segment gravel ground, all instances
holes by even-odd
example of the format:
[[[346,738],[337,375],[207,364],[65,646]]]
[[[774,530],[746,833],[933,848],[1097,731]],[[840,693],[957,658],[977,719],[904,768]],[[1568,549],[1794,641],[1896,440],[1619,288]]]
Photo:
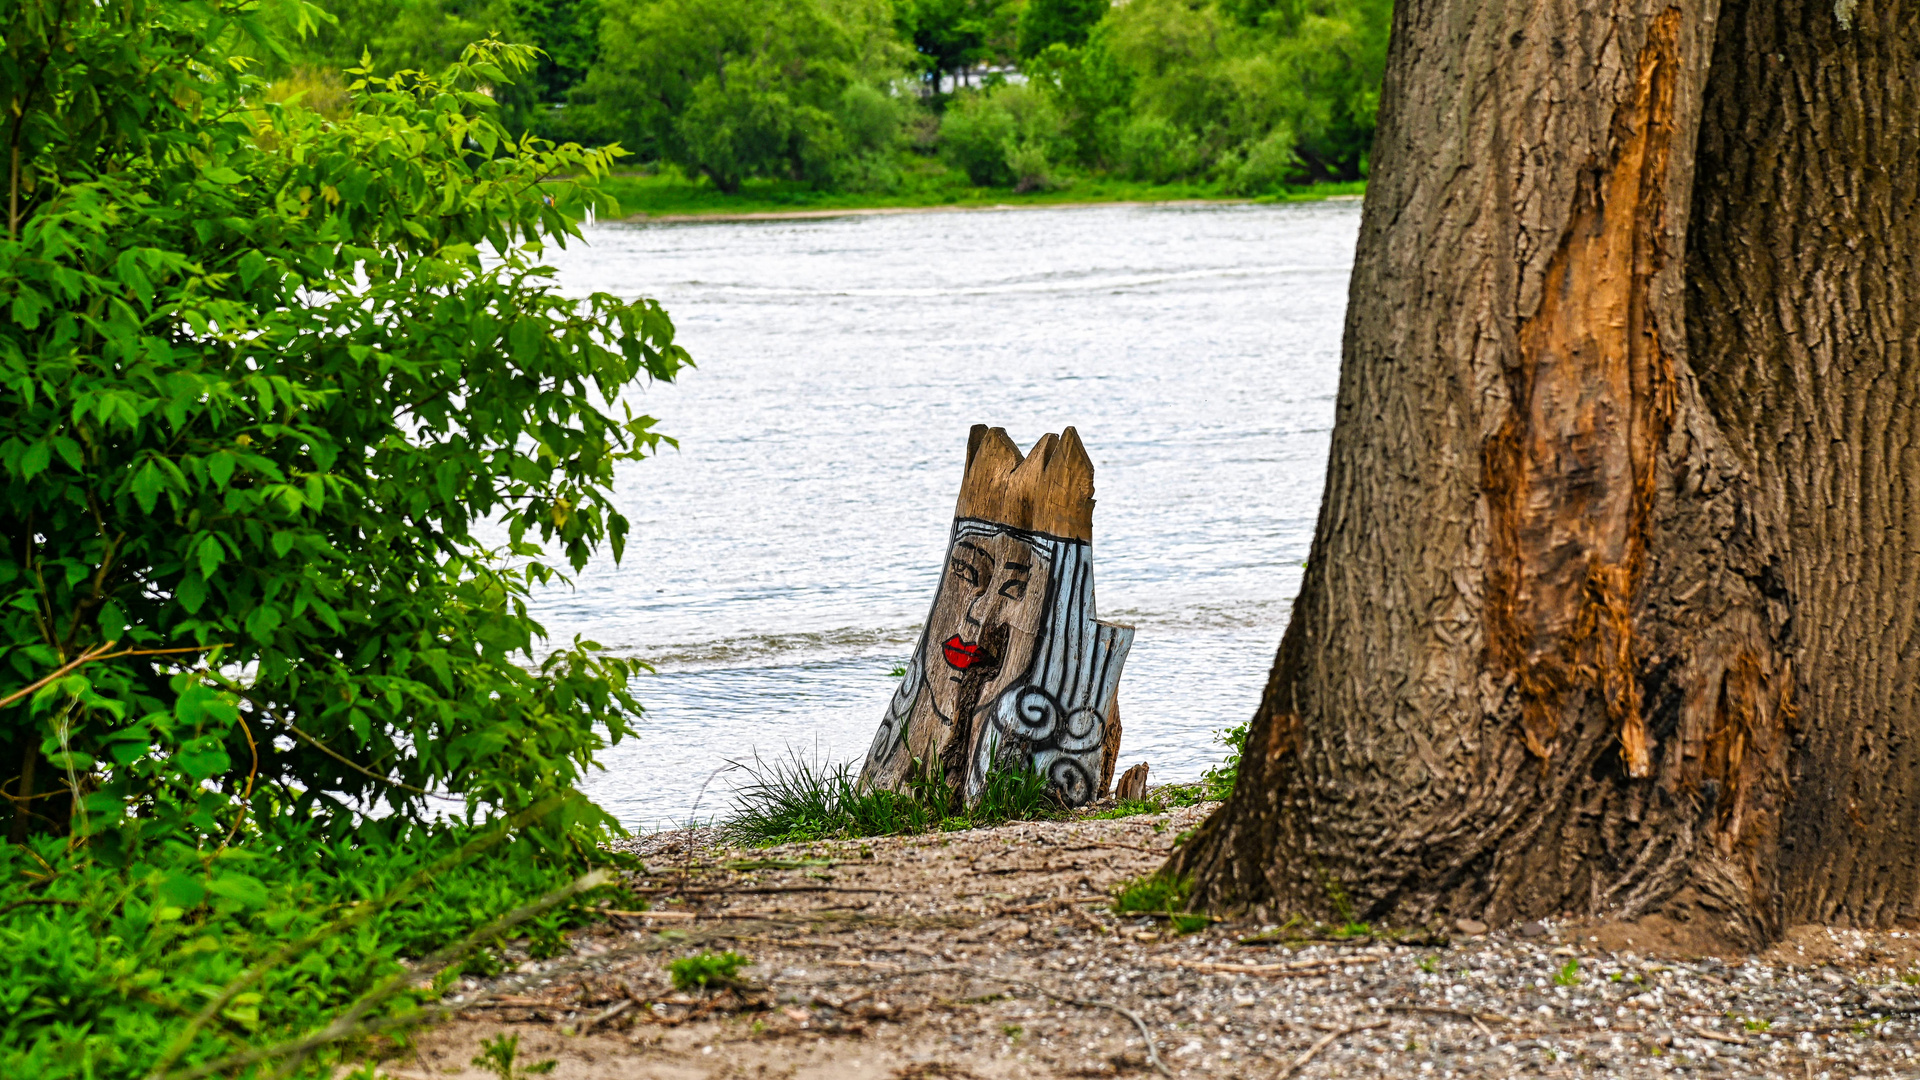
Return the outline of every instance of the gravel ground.
[[[960,833],[741,851],[721,848],[707,832],[662,834],[632,842],[650,870],[632,882],[654,905],[644,916],[616,916],[572,938],[570,954],[460,986],[458,1020],[420,1035],[408,1055],[384,1065],[393,1078],[490,1076],[469,1064],[483,1036],[519,1031],[522,1063],[556,1059],[554,1079],[648,1077],[1043,1077],[1153,1074],[1187,1077],[1769,1076],[1797,1080],[1920,1075],[1920,936],[1800,926],[1764,955],[1719,958],[1689,954],[1685,929],[1654,920],[1636,924],[1535,923],[1490,931],[1470,923],[1400,938],[1312,939],[1302,929],[1222,923],[1183,937],[1156,919],[1114,916],[1106,903],[1115,884],[1157,868],[1174,838],[1213,808],[1204,805],[1146,817],[1012,825]],[[674,991],[666,970],[673,958],[730,948],[752,958],[741,988],[700,995]]]

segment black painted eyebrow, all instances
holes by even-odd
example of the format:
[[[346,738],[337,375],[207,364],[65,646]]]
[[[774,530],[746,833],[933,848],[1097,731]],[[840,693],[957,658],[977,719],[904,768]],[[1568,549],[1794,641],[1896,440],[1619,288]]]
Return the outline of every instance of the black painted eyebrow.
[[[983,549],[966,541],[962,540],[955,544],[955,548],[964,548],[990,557],[989,553]]]
[[[1009,561],[1003,564],[1004,569],[1016,571],[1022,573],[1026,573],[1030,572],[1030,564],[1014,562]]]

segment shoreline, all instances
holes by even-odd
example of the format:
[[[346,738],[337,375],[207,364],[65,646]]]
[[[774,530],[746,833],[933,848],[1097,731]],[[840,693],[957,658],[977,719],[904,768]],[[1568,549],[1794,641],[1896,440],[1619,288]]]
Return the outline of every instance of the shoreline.
[[[676,224],[702,222],[738,222],[795,220],[932,213],[960,213],[1072,209],[1103,207],[1162,207],[1254,204],[1257,200],[1245,198],[1134,200],[1095,200],[1057,203],[935,204],[923,206],[859,207],[820,209],[732,212],[725,211],[657,214],[638,213],[617,219],[621,224]],[[1302,199],[1289,201],[1354,201],[1361,197],[1354,195],[1331,195],[1316,199]]]
[[[1325,194],[1301,193],[1280,198],[1206,197],[1160,199],[1145,198],[1096,198],[1065,200],[1037,200],[953,203],[932,202],[914,205],[881,205],[779,209],[734,210],[725,208],[652,212],[642,211],[605,218],[606,223],[637,224],[673,224],[805,220],[912,214],[961,213],[1113,207],[1160,207],[1262,205],[1306,202],[1359,201],[1364,195],[1350,192],[1337,192]]]

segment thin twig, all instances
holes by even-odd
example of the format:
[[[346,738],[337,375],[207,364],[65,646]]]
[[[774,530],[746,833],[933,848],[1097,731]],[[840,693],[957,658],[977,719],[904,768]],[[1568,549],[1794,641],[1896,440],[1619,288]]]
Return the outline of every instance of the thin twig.
[[[1329,973],[1331,969],[1347,965],[1380,962],[1387,958],[1378,956],[1348,956],[1344,957],[1316,958],[1282,963],[1264,964],[1220,963],[1171,958],[1154,958],[1157,962],[1167,966],[1183,967],[1203,973],[1218,974],[1243,974],[1277,978],[1315,976]]]
[[[1274,1080],[1286,1080],[1308,1064],[1321,1051],[1342,1037],[1359,1032],[1387,1026],[1388,1020],[1381,1020],[1363,1024],[1351,1025],[1328,1033],[1315,1042],[1308,1050],[1279,1072]]]
[[[587,1020],[578,1030],[579,1034],[584,1035],[600,1024],[615,1018],[635,1004],[630,998],[618,1002]]]
[[[220,645],[163,649],[131,649],[111,652],[117,640],[93,647],[54,671],[17,691],[0,698],[0,708],[8,707],[86,664],[127,657],[187,653],[199,653],[226,646]]]
[[[47,905],[64,905],[76,907],[80,906],[80,902],[72,900],[49,898],[30,898],[15,901],[0,907],[0,915],[3,915],[15,909],[26,906]]]
[[[295,734],[326,755],[368,777],[401,789],[427,796],[445,798],[451,797],[396,780],[362,766],[334,750],[316,737],[311,735],[285,719],[276,715],[274,718]]]
[[[257,744],[244,718],[236,712],[236,717],[249,745],[252,761],[241,801],[242,806],[228,834],[221,844],[221,851],[228,847],[238,834],[242,824],[246,819],[255,782],[258,773],[259,759]]]
[[[642,895],[680,895],[684,896],[703,895],[796,893],[804,892],[885,893],[896,891],[888,888],[866,887],[783,885],[784,886],[683,888],[673,886],[653,887],[630,887],[626,891]]]
[[[1454,1016],[1475,1021],[1477,1023],[1486,1020],[1502,1023],[1512,1023],[1512,1019],[1496,1013],[1477,1013],[1456,1008],[1421,1004],[1403,1004],[1398,1003],[1382,1006],[1387,1010],[1392,1011],[1415,1012]]]

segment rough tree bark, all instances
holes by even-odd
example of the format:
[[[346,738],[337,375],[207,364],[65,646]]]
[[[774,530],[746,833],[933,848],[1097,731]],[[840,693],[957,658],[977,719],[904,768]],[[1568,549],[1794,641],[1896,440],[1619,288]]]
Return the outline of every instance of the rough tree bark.
[[[1197,876],[1200,902],[1416,922],[1441,914],[1503,921],[1566,912],[1699,919],[1724,938],[1753,942],[1806,919],[1886,924],[1920,917],[1920,268],[1920,0],[1624,0],[1489,6],[1473,0],[1404,0],[1398,9],[1353,279],[1326,492],[1308,571],[1255,718],[1232,799],[1170,863]]]

